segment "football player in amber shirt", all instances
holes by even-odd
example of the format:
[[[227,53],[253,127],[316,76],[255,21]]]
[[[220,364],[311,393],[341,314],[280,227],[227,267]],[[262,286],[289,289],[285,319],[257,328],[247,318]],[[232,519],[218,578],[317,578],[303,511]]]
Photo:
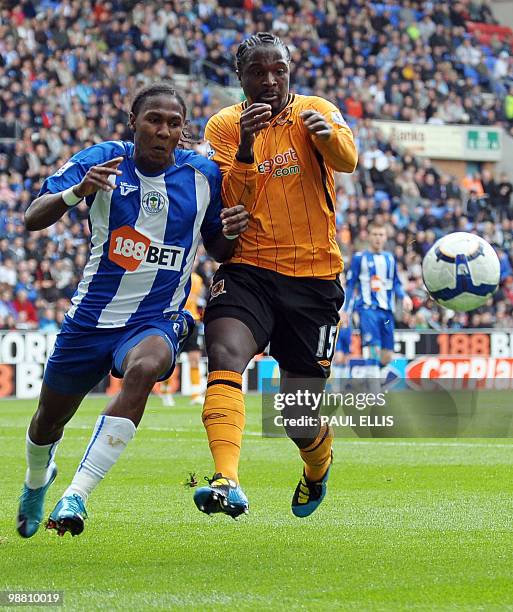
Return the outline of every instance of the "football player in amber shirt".
[[[236,58],[237,73],[246,97],[245,102],[223,109],[209,120],[205,132],[211,155],[223,173],[222,195],[225,206],[231,207],[243,203],[250,216],[248,230],[238,238],[233,257],[221,266],[214,277],[205,314],[206,338],[209,372],[203,419],[215,465],[215,474],[209,485],[196,490],[194,501],[204,513],[223,512],[234,517],[248,510],[248,502],[238,482],[238,466],[244,419],[242,374],[250,360],[268,345],[280,368],[282,393],[322,392],[330,370],[344,295],[338,276],[342,269],[342,261],[336,241],[334,171],[353,172],[358,160],[352,133],[334,104],[318,97],[297,95],[289,91],[290,52],[281,40],[270,33],[258,33],[239,45]],[[281,411],[286,432],[299,448],[305,469],[292,498],[292,513],[301,517],[311,514],[323,499],[332,458],[332,431],[325,425],[320,426],[318,410],[299,401]],[[301,416],[315,417],[304,427],[293,427],[292,419]]]

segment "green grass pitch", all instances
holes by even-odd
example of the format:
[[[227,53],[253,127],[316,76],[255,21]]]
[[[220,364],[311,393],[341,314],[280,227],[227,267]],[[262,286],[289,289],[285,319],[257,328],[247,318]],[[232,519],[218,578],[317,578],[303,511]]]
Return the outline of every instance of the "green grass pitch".
[[[212,466],[198,406],[190,407],[186,399],[178,399],[176,408],[163,408],[158,397],[152,397],[137,435],[113,470],[90,498],[85,532],[79,538],[59,537],[42,529],[31,540],[22,540],[14,530],[14,517],[24,473],[24,435],[35,401],[1,401],[0,410],[0,590],[61,590],[66,610],[144,610],[149,609],[238,610],[513,610],[513,446],[509,440],[336,440],[335,459],[326,500],[313,516],[299,520],[290,513],[290,499],[301,471],[298,453],[288,440],[260,438],[259,397],[247,397],[248,425],[243,447],[241,478],[250,502],[250,515],[236,522],[225,516],[208,517],[198,512],[192,502],[192,491],[181,484],[189,471],[211,476]],[[87,399],[68,427],[57,457],[60,473],[47,498],[46,515],[69,482],[87,444],[93,424],[107,401],[103,397]]]

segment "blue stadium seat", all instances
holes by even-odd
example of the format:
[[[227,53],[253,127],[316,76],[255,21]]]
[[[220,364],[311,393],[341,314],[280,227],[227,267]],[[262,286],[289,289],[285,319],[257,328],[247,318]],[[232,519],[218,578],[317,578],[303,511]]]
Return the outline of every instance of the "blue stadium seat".
[[[477,85],[479,82],[480,77],[479,76],[478,72],[473,68],[467,65],[463,65],[463,70],[465,78],[469,78],[472,80],[473,84]]]

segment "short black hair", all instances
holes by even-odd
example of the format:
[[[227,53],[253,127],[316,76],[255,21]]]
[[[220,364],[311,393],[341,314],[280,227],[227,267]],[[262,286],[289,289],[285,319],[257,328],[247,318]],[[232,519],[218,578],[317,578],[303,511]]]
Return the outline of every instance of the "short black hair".
[[[155,82],[141,88],[137,91],[133,99],[130,110],[136,117],[145,99],[155,96],[164,95],[174,97],[182,108],[184,119],[186,118],[186,105],[182,97],[174,88],[170,82],[163,81],[159,82]]]
[[[260,46],[274,46],[282,49],[286,55],[287,61],[290,61],[291,57],[289,49],[280,38],[269,32],[259,32],[244,41],[238,46],[235,63],[237,72],[242,72],[244,65],[251,53],[251,51]]]

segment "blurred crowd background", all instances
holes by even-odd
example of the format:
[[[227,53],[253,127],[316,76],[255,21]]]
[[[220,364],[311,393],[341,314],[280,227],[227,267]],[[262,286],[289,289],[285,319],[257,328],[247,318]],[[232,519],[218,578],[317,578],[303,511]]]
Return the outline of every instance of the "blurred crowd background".
[[[44,181],[80,149],[105,140],[132,138],[126,124],[131,95],[140,86],[157,79],[172,79],[186,98],[189,116],[188,138],[202,152],[202,135],[207,118],[238,95],[233,59],[238,45],[248,33],[265,30],[277,33],[292,50],[291,88],[298,93],[318,95],[336,102],[353,130],[361,158],[355,174],[337,176],[337,223],[340,246],[347,264],[353,252],[366,247],[368,221],[377,217],[386,223],[390,238],[388,246],[398,259],[401,278],[416,307],[411,314],[397,312],[398,326],[420,329],[513,327],[512,211],[511,202],[512,185],[506,176],[486,169],[459,180],[384,138],[372,124],[373,118],[436,124],[450,123],[500,125],[513,136],[513,62],[511,30],[488,36],[474,24],[496,23],[487,1],[435,2],[386,0],[386,4],[361,0],[273,1],[269,0],[112,2],[44,0],[40,2],[2,2],[0,10],[0,329],[58,329],[88,257],[89,231],[85,204],[75,208],[50,229],[26,234],[22,216]],[[468,316],[440,309],[428,298],[421,279],[421,259],[437,238],[454,230],[475,231],[494,245],[501,260],[501,287],[489,304]],[[216,265],[200,251],[198,270],[207,288]]]

